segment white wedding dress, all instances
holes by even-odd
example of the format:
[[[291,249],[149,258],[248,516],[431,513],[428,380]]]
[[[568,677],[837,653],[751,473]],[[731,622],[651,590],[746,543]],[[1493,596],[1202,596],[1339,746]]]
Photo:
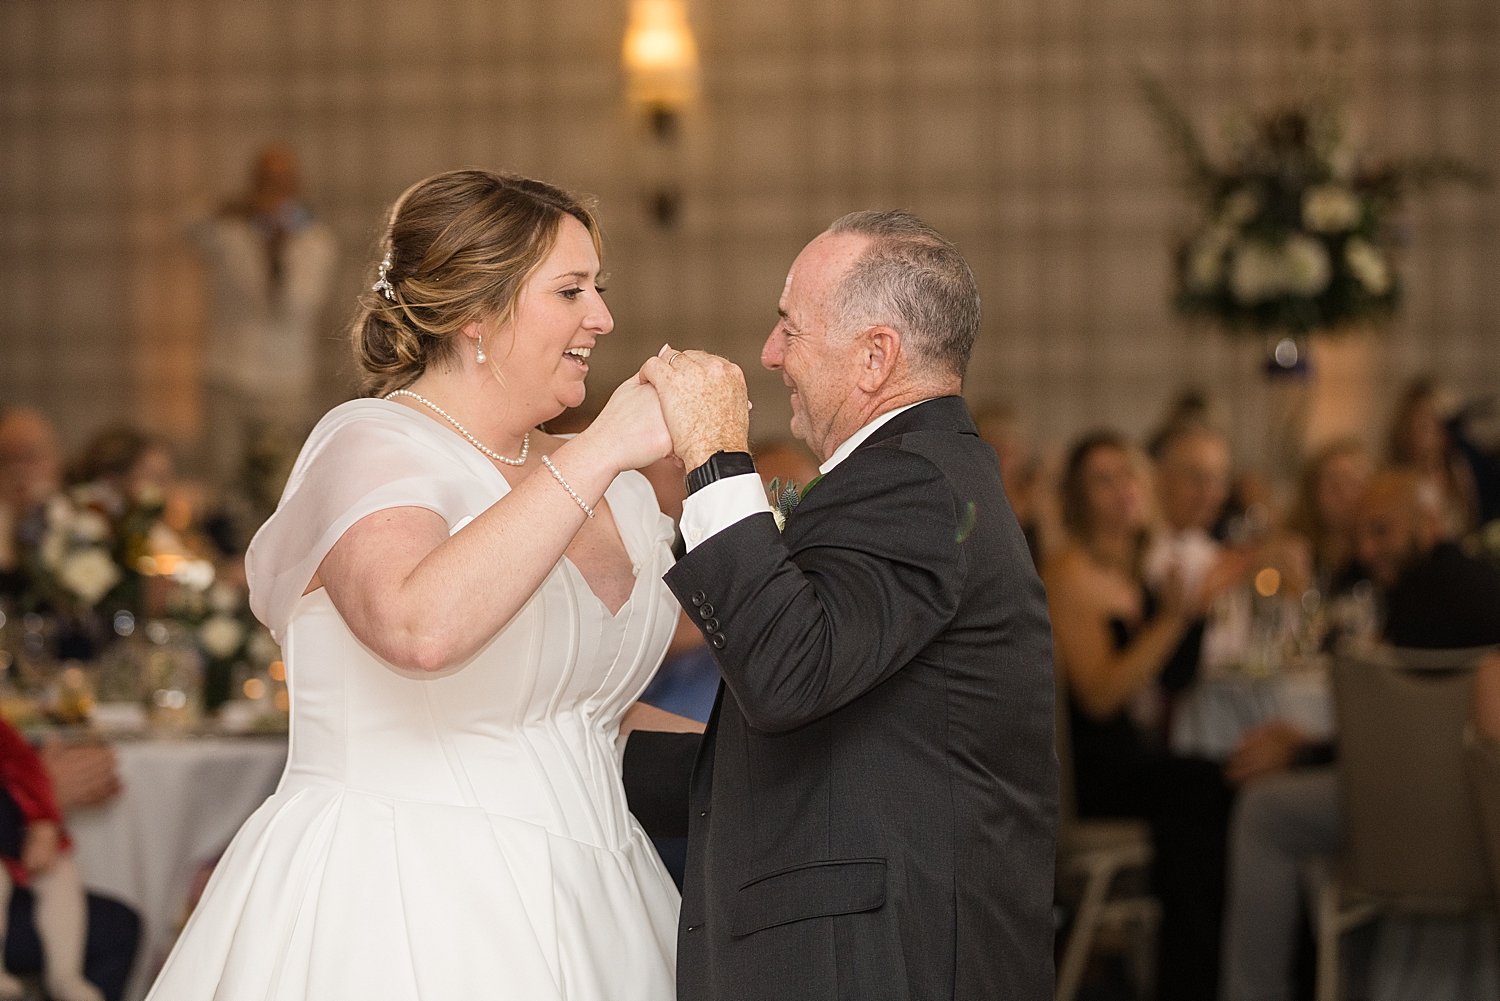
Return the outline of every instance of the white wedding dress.
[[[627,809],[616,742],[619,721],[659,666],[677,621],[678,607],[660,579],[670,565],[672,529],[644,477],[632,471],[619,477],[605,494],[638,577],[630,599],[613,617],[571,563],[563,558],[520,612],[471,659],[436,676],[406,673],[379,659],[350,632],[323,590],[302,594],[328,549],[359,517],[398,505],[434,509],[455,533],[509,490],[505,480],[474,448],[435,420],[388,401],[359,400],[338,407],[323,418],[302,452],[277,512],[257,535],[247,556],[253,606],[282,644],[291,698],[290,756],[280,787],[235,836],[152,990],[152,1001],[332,1001],[336,999],[651,1001],[673,998],[678,894],[646,835]]]

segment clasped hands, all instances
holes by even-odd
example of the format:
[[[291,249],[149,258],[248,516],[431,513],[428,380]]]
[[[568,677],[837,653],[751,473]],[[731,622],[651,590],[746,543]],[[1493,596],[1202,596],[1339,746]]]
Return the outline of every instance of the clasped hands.
[[[619,447],[629,452],[626,468],[639,467],[671,454],[688,470],[698,467],[717,451],[748,451],[749,403],[743,370],[725,358],[698,350],[680,351],[665,344],[657,355],[647,360],[637,374],[618,387],[600,416]]]

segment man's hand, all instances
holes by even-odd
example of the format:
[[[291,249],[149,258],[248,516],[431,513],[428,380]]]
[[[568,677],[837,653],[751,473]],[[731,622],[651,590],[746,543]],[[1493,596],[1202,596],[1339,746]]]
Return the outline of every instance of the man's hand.
[[[115,752],[107,744],[71,745],[56,742],[44,745],[40,750],[40,756],[52,783],[59,808],[65,812],[73,809],[96,806],[109,801],[121,791],[122,785],[118,774]]]
[[[678,351],[666,345],[656,357],[647,360],[639,374],[656,388],[676,455],[689,471],[701,465],[717,451],[748,451],[749,405],[745,379],[739,367],[721,357],[700,351]]]
[[[51,868],[58,858],[60,850],[60,830],[57,824],[50,821],[40,820],[28,822],[20,862],[29,874],[41,874]]]
[[[1295,727],[1277,720],[1247,732],[1225,768],[1226,777],[1233,784],[1238,785],[1288,769],[1295,761],[1298,750],[1308,742],[1307,736]]]

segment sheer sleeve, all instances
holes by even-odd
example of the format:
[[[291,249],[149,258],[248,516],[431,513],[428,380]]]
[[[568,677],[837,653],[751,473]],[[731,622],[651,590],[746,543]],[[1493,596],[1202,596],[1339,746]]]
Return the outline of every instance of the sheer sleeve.
[[[398,405],[376,400],[357,400],[333,409],[317,426],[302,449],[274,514],[254,536],[246,556],[251,608],[280,643],[294,607],[330,549],[351,525],[373,512],[394,507],[422,507],[433,511],[446,520],[451,534],[509,491],[503,476],[468,447],[427,420]]]

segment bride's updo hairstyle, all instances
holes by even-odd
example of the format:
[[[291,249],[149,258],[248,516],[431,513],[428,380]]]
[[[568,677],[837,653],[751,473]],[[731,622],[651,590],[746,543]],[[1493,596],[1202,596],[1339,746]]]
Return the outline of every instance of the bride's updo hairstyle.
[[[350,334],[366,395],[382,395],[411,384],[429,367],[453,361],[462,329],[472,321],[495,316],[502,324],[512,317],[522,286],[553,249],[564,216],[573,216],[590,232],[597,253],[602,248],[597,224],[589,208],[568,193],[536,180],[479,170],[457,170],[436,175],[411,186],[393,205],[381,249],[384,255],[370,291],[359,298],[361,309]]]

